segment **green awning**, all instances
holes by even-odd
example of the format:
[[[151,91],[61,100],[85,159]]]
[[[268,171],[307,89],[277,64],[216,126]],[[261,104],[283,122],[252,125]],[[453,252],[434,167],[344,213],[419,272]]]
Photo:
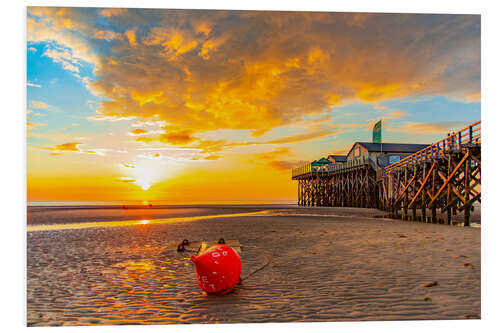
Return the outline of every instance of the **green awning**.
[[[324,158],[322,158],[317,162],[324,164],[330,164],[332,163],[329,159],[322,157]]]
[[[321,158],[321,159],[313,161],[311,164],[313,166],[321,166],[326,164],[330,164],[333,163],[329,160],[325,158]]]

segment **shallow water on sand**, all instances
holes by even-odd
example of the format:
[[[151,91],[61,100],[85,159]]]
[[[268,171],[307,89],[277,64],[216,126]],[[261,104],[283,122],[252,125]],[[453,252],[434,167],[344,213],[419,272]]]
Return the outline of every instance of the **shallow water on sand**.
[[[273,212],[266,210],[261,211],[243,213],[223,214],[205,215],[181,217],[177,217],[161,219],[126,220],[122,221],[85,222],[76,223],[37,225],[27,225],[27,232],[42,231],[76,229],[83,229],[100,227],[100,228],[129,226],[140,225],[150,225],[197,221],[221,218],[230,218],[248,216],[265,216],[270,214]]]

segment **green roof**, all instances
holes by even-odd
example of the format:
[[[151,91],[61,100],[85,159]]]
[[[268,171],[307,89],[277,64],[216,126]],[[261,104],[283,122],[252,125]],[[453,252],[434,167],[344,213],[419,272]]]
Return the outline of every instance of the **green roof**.
[[[329,160],[325,158],[321,158],[321,159],[313,161],[311,164],[313,166],[321,166],[326,164],[330,164],[333,163]]]

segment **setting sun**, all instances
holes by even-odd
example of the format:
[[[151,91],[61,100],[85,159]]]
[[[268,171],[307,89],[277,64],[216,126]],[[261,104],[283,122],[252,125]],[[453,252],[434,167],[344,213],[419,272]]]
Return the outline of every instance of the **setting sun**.
[[[151,184],[148,180],[142,179],[137,179],[135,183],[140,186],[143,190],[147,191],[150,188]]]

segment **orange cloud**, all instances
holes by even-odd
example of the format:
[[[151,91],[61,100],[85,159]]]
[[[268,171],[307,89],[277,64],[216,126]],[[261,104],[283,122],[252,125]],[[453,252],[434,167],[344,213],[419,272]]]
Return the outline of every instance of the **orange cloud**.
[[[289,171],[293,168],[304,163],[304,161],[291,160],[290,158],[292,154],[290,148],[285,148],[281,147],[271,151],[257,154],[253,156],[254,161],[265,164],[273,169],[280,171]]]
[[[156,115],[164,121],[189,130],[193,133],[221,129],[249,129],[258,136],[273,128],[293,123],[308,115],[318,114],[343,101],[357,100],[372,102],[398,97],[431,93],[464,92],[468,96],[479,89],[478,80],[472,80],[459,88],[450,77],[442,75],[443,69],[456,59],[453,50],[473,47],[477,40],[470,36],[463,40],[457,32],[448,37],[455,43],[445,46],[431,42],[440,35],[422,33],[429,29],[425,16],[398,16],[402,24],[397,30],[390,26],[391,16],[362,14],[258,12],[232,13],[236,18],[237,26],[225,20],[229,12],[203,12],[202,17],[186,11],[167,12],[172,19],[158,19],[158,25],[143,34],[142,41],[148,47],[129,49],[128,43],[116,41],[114,59],[116,66],[97,66],[95,82],[88,83],[90,88],[110,100],[99,107],[99,114],[110,118],[133,116],[145,120]],[[462,15],[460,29],[472,29],[478,25],[477,17]],[[400,43],[401,36],[429,36],[416,39],[414,44]],[[473,51],[467,61],[473,65],[479,58],[479,52]],[[442,20],[441,27],[454,27],[455,21]],[[133,10],[137,20],[142,19],[145,12]],[[313,22],[321,22],[324,26],[315,26]],[[387,43],[385,49],[380,47],[381,43]],[[346,40],[346,31],[352,32]],[[135,35],[131,44],[136,45]]]
[[[361,84],[357,93],[358,97],[362,100],[367,102],[371,102],[376,101],[390,97],[398,97],[403,94],[399,92],[400,88],[399,84],[393,83],[391,84],[382,85],[366,84]]]
[[[173,144],[186,144],[194,141],[196,139],[192,137],[192,136],[190,131],[184,130],[182,131],[166,133],[161,135],[161,139],[163,142],[167,142]]]
[[[129,133],[129,134],[134,135],[138,135],[147,134],[148,132],[148,131],[143,129],[137,128],[138,129],[131,130]]]
[[[137,44],[136,38],[135,31],[132,29],[125,31],[125,36],[126,36],[130,45],[134,47],[134,46],[138,45]]]
[[[188,130],[184,130],[170,129],[168,127],[164,127],[165,133],[155,137],[141,137],[137,138],[137,141],[148,143],[151,142],[159,142],[176,145],[184,145],[195,141],[200,140],[192,136],[192,132]]]
[[[135,90],[134,89],[131,93],[131,95],[132,99],[138,102],[140,107],[141,106],[145,104],[152,102],[156,104],[161,104],[165,102],[167,98],[163,97],[164,93],[163,91],[141,93]]]
[[[78,146],[83,144],[85,143],[79,142],[69,142],[67,143],[60,144],[50,147],[43,147],[40,149],[51,151],[51,155],[59,155],[65,152],[74,152],[92,154],[96,154],[97,152],[93,150],[81,150]]]
[[[48,108],[49,105],[47,103],[40,101],[32,101],[31,100],[30,105],[31,108],[42,109]]]
[[[109,40],[116,39],[121,39],[122,37],[122,35],[113,31],[99,30],[94,33],[94,38],[101,39]]]
[[[256,154],[255,157],[262,160],[267,160],[272,159],[278,157],[276,156],[289,155],[290,153],[290,148],[286,147],[280,147],[282,148],[278,148],[272,151]]]
[[[80,151],[77,146],[82,144],[84,143],[78,142],[68,142],[70,143],[66,143],[53,146],[55,150],[62,151]]]
[[[208,155],[203,158],[206,160],[216,160],[221,158],[221,156],[220,155],[210,154],[212,155]]]
[[[441,134],[463,128],[467,124],[463,122],[437,122],[435,123],[407,123],[402,126],[397,128],[385,126],[387,130],[394,132],[412,133],[413,134],[417,133],[428,134]]]
[[[289,172],[290,170],[303,164],[304,164],[304,161],[289,161],[279,160],[269,161],[268,165],[273,168],[280,171],[285,171]]]
[[[100,11],[101,16],[102,15],[109,18],[109,17],[121,15],[127,12],[127,9],[123,8],[107,8]]]
[[[28,121],[27,123],[27,127],[28,131],[34,130],[34,129],[38,127],[45,126],[48,124],[44,123],[36,123],[32,121]]]

